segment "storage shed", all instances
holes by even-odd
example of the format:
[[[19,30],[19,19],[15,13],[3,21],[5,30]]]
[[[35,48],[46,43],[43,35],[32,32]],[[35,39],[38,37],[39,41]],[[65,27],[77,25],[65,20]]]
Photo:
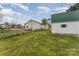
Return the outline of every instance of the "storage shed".
[[[56,14],[51,15],[52,29],[52,33],[56,33],[67,34],[79,34],[79,10],[75,10],[75,11],[68,12]]]

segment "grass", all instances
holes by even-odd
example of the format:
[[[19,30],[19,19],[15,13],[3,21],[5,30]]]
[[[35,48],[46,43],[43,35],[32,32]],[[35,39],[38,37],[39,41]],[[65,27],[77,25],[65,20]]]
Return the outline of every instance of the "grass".
[[[68,56],[72,55],[70,56],[74,55],[72,56],[77,55],[79,55],[79,37],[64,35],[53,34],[49,31],[25,31],[17,30],[19,31],[12,30],[14,31],[10,30],[6,30],[2,31],[0,29],[0,55],[3,56]]]

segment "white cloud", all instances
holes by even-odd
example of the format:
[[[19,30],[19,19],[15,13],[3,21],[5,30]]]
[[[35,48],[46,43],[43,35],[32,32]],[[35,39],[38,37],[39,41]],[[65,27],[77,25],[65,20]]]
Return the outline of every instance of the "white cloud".
[[[15,14],[19,16],[21,15],[21,13],[14,11],[10,8],[8,9],[4,9],[4,8],[0,10],[0,14],[2,14],[4,16],[13,16],[11,15]]]
[[[5,16],[2,18],[3,22],[2,20],[3,24],[5,22],[9,22],[9,23],[15,18],[13,18],[9,16]]]
[[[0,14],[2,15],[2,19],[0,19],[4,21],[2,22],[10,22],[8,23],[12,22],[12,20],[16,19],[12,16],[16,16],[14,15],[18,16],[23,15],[21,13],[14,11],[10,8],[8,9],[3,9],[5,8],[1,9]]]
[[[40,7],[36,7],[38,8],[38,12],[41,13],[47,13],[51,11],[51,9],[47,7],[46,7],[38,6]]]
[[[57,13],[67,12],[65,11],[69,9],[68,7],[59,7],[52,10],[55,11]]]
[[[18,12],[14,11],[14,14],[17,16],[21,16],[22,14]]]
[[[15,3],[17,4],[13,4],[19,7],[25,11],[30,11],[28,6],[24,6],[24,5],[20,3]]]
[[[10,6],[13,8],[17,8],[16,7],[13,2]]]
[[[9,20],[13,19],[14,18],[7,16],[5,16],[1,19],[6,20],[4,19]]]
[[[3,7],[1,4],[0,6],[1,10]]]
[[[19,16],[23,14],[17,12],[16,14]]]
[[[11,9],[4,9],[4,8],[0,10],[0,13],[5,16],[9,16],[13,14],[15,12]]]

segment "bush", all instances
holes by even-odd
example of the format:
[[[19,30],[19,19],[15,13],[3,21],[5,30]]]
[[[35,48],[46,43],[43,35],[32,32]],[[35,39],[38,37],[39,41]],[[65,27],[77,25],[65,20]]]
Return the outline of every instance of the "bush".
[[[32,31],[32,29],[25,29],[25,31]]]

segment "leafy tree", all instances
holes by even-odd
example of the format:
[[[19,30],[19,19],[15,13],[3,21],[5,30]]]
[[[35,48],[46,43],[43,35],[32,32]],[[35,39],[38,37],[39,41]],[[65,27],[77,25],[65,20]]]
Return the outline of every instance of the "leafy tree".
[[[48,18],[48,27],[51,28],[51,20],[52,19]]]
[[[67,10],[67,12],[72,11],[79,9],[79,3],[77,3],[75,4],[68,9],[70,10]]]
[[[42,19],[42,23],[43,25],[47,25],[47,19],[43,18],[45,19]]]
[[[7,22],[5,22],[5,25],[9,25],[9,23]]]
[[[79,3],[75,3],[77,4],[74,4],[74,8],[77,9],[79,9]]]
[[[47,19],[43,18],[45,19],[42,19],[42,25],[45,27],[42,29],[46,29],[47,23]]]

